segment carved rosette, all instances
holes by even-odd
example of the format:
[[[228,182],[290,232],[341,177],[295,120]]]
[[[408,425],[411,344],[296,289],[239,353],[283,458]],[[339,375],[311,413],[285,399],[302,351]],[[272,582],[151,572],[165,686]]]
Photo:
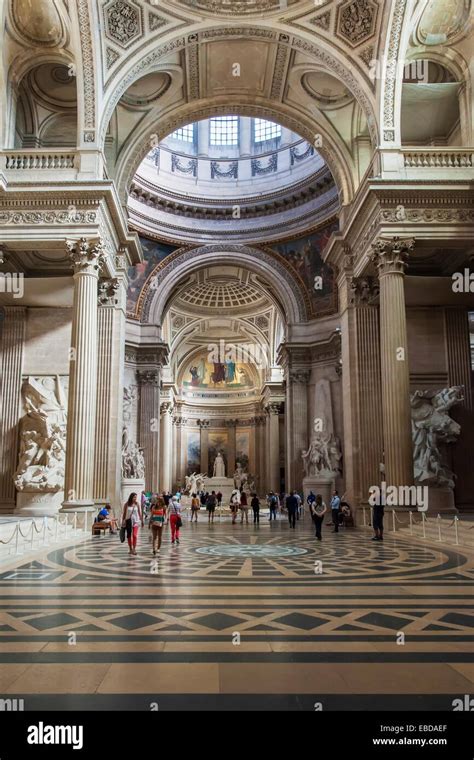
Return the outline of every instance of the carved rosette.
[[[377,268],[380,276],[391,274],[404,274],[410,254],[414,250],[415,238],[408,238],[404,239],[395,237],[390,240],[381,238],[372,244],[372,251],[371,260]]]
[[[106,249],[101,239],[92,244],[83,237],[78,240],[67,240],[66,244],[75,274],[97,274],[104,262],[106,257]]]

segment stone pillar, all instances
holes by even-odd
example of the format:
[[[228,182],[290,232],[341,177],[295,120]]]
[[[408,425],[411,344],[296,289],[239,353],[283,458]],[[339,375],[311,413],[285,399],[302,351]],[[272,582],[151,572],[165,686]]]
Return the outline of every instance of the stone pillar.
[[[265,495],[268,490],[268,483],[266,461],[266,453],[267,449],[266,438],[267,434],[266,430],[267,426],[267,419],[265,414],[261,414],[258,419],[258,425],[257,429],[258,435],[258,459],[259,481],[259,495]]]
[[[163,402],[160,406],[161,417],[160,424],[160,447],[161,451],[160,458],[160,476],[159,481],[160,491],[164,492],[171,491],[172,485],[171,459],[172,441],[172,406],[171,402]]]
[[[279,429],[279,415],[281,408],[281,404],[270,402],[266,407],[268,418],[268,489],[278,493],[280,489],[280,452]]]
[[[95,437],[94,497],[96,502],[108,500],[116,510],[121,503],[121,463],[123,404],[123,384],[125,341],[125,310],[127,282],[124,271],[120,277],[101,280],[99,284],[98,315],[98,362],[97,385],[97,411]]]
[[[225,424],[228,429],[228,440],[227,463],[227,476],[232,478],[236,468],[236,428],[238,420],[233,419],[231,420],[226,420]]]
[[[26,318],[26,309],[22,307],[6,307],[0,310],[0,513],[12,513],[15,507],[16,492],[13,479],[18,463],[19,442],[18,437],[18,426],[20,413],[22,374]]]
[[[385,478],[387,484],[397,486],[410,486],[413,482],[413,464],[409,378],[409,369],[407,351],[407,336],[404,285],[404,273],[409,253],[414,248],[414,239],[394,239],[390,240],[379,239],[373,246],[372,260],[378,268],[380,284],[380,329],[383,425],[384,432]]]
[[[184,429],[187,423],[186,419],[180,416],[173,417],[174,435],[173,457],[172,468],[172,482],[173,491],[179,485],[184,486],[184,446],[185,442]]]
[[[310,370],[290,367],[287,371],[286,388],[286,408],[287,452],[287,490],[301,490],[303,477],[303,464],[301,455],[302,451],[307,449],[308,443],[308,418],[307,387],[310,375]]]
[[[200,428],[200,446],[201,468],[201,473],[207,476],[209,463],[208,459],[209,451],[209,430],[210,422],[207,420],[198,420],[197,424]]]
[[[93,494],[94,488],[93,480],[97,387],[97,294],[98,276],[101,262],[105,254],[102,243],[89,244],[84,237],[78,241],[68,241],[67,245],[74,268],[74,292],[69,381],[65,481],[65,498],[62,511],[94,508]]]
[[[138,435],[139,443],[143,450],[145,462],[145,487],[147,491],[157,492],[159,488],[159,435],[160,405],[160,372],[159,368],[137,370],[137,375],[140,392],[139,403],[139,424]]]
[[[256,479],[257,473],[256,454],[255,456],[257,441],[256,443],[257,424],[256,417],[250,419],[249,424],[250,428],[249,445],[249,471]]]

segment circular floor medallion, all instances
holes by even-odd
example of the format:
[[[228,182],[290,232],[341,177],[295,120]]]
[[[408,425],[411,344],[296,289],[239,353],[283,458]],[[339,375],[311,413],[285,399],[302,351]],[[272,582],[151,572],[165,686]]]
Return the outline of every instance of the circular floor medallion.
[[[249,544],[225,544],[221,545],[207,546],[197,548],[196,552],[202,554],[207,554],[225,557],[248,557],[252,558],[285,557],[307,554],[307,550],[302,548],[294,547],[273,545]]]

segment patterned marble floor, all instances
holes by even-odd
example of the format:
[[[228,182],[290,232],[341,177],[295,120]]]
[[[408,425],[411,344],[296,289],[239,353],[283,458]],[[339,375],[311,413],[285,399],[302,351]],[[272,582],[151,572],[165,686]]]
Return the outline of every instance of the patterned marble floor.
[[[26,709],[149,709],[153,703],[161,709],[317,709],[418,709],[451,710],[452,700],[474,692],[474,554],[389,536],[384,543],[371,542],[367,531],[342,531],[334,536],[327,527],[321,543],[315,541],[310,522],[301,520],[293,531],[285,521],[270,524],[266,519],[260,526],[202,523],[184,526],[180,546],[172,546],[167,532],[158,563],[152,558],[147,530],[141,532],[138,557],[132,559],[116,536],[99,537],[25,558],[0,569],[0,689],[3,697],[24,698]]]

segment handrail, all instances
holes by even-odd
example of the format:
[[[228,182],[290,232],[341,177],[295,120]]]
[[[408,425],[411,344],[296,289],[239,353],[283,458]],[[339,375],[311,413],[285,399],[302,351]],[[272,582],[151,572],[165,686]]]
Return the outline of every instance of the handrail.
[[[470,531],[474,530],[474,525],[467,525],[456,514],[449,524],[440,514],[433,516],[427,517],[425,512],[421,512],[421,518],[417,520],[415,516],[417,513],[410,510],[409,515],[408,522],[402,521],[396,509],[391,509],[391,515],[392,527],[389,533],[397,533],[397,525],[400,526],[399,530],[403,530],[408,529],[410,536],[416,536],[415,528],[421,525],[422,531],[422,537],[426,540],[426,529],[427,525],[433,528],[436,526],[437,536],[436,541],[440,543],[453,543],[460,546],[460,537],[462,540],[462,531]],[[363,522],[361,527],[370,529],[372,525],[372,508],[370,508],[370,520],[367,524],[366,507],[362,505]],[[448,531],[454,527],[454,537]]]
[[[47,533],[54,534],[54,540],[48,539],[53,543],[66,539],[68,535],[69,519],[67,512],[64,516],[64,522],[59,515],[44,516],[40,529],[32,517],[31,522],[25,533],[22,531],[20,519],[16,524],[11,536],[6,540],[0,538],[0,545],[8,546],[16,538],[15,554],[18,555],[20,548],[20,535],[24,540],[22,548],[27,547],[26,540],[28,540],[31,550],[34,550],[34,542],[35,534],[43,534],[43,545],[45,545]],[[78,513],[74,511],[73,516],[72,534],[75,535],[79,532],[87,534],[87,512],[83,520],[83,527],[78,527]],[[65,533],[61,536],[59,530],[59,526],[65,526]],[[49,520],[54,520],[55,525],[52,529],[49,524]]]

